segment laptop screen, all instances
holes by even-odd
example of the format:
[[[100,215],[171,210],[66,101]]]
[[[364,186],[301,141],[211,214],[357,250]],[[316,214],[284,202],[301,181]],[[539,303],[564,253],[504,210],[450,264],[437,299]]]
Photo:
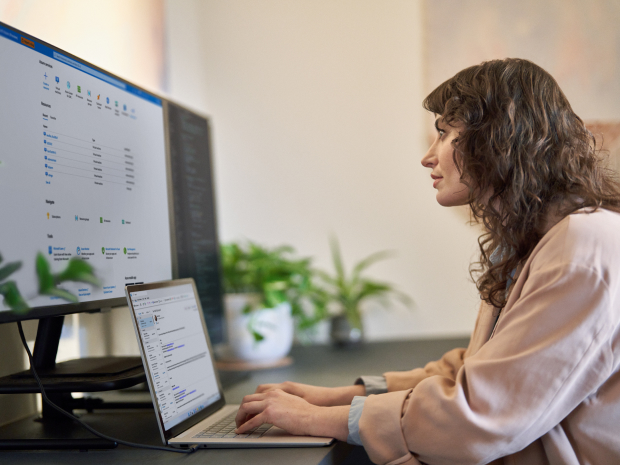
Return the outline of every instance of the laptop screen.
[[[217,401],[221,398],[209,348],[193,286],[189,284],[177,285],[137,291],[130,291],[129,296],[145,361],[148,365],[148,373],[159,413],[166,431]]]

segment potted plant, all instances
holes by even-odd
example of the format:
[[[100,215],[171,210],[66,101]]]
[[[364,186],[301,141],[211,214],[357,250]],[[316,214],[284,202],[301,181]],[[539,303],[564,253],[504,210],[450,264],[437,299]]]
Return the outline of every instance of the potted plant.
[[[396,289],[389,283],[374,281],[363,276],[363,272],[373,264],[389,257],[391,252],[383,251],[374,253],[358,262],[353,268],[350,274],[346,272],[337,238],[330,241],[331,254],[335,270],[334,276],[324,272],[317,272],[323,282],[328,303],[330,307],[331,321],[330,335],[333,343],[340,347],[360,344],[364,337],[364,331],[361,310],[363,303],[373,299],[382,301],[387,304],[393,297],[410,307],[412,302],[411,298]]]
[[[325,310],[320,304],[321,290],[314,286],[310,258],[295,258],[293,247],[285,246],[270,248],[249,241],[245,243],[229,243],[221,246],[222,268],[225,306],[227,318],[228,352],[223,355],[224,358],[248,361],[265,362],[278,360],[289,352],[293,341],[295,321],[300,329],[307,329],[325,317]]]

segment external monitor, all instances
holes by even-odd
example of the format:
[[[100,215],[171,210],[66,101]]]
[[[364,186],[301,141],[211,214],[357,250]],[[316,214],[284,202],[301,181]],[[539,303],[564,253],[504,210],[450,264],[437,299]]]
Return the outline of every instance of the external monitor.
[[[48,390],[48,397],[69,412],[77,405],[68,393],[125,388],[145,379],[139,357],[98,357],[55,363],[63,321],[63,315],[125,305],[125,285],[165,281],[175,277],[194,277],[213,343],[223,342],[223,318],[208,119],[147,91],[55,47],[0,22],[0,88],[0,199],[0,253],[4,263],[20,261],[23,267],[9,278],[15,281],[32,310],[23,315],[12,312],[0,296],[0,323],[39,318],[33,361]],[[63,283],[63,287],[78,297],[78,303],[70,304],[54,296],[39,296],[34,262],[38,253],[44,253],[54,272],[61,271],[72,257],[90,262],[102,283],[101,288],[82,283]],[[29,372],[25,371],[0,378],[0,393],[26,393],[40,390]],[[42,418],[54,422],[58,413],[44,402]]]
[[[208,118],[175,103],[166,102],[167,133],[169,137],[171,192],[174,225],[172,237],[173,241],[173,266],[175,278],[194,278],[199,296],[210,338],[214,345],[224,342],[224,324],[218,242],[211,153],[210,128]]]
[[[124,286],[129,283],[153,282],[172,278],[171,230],[167,186],[166,140],[164,125],[164,103],[161,98],[46,43],[0,23],[0,89],[0,199],[0,251],[5,262],[20,261],[23,267],[12,276],[32,309],[27,315],[15,315],[0,301],[0,322],[47,317],[125,304]],[[103,283],[100,288],[78,283],[69,283],[63,286],[79,297],[79,304],[68,304],[54,296],[38,296],[34,257],[42,251],[50,262],[53,272],[62,269],[70,258],[78,257],[91,263]]]

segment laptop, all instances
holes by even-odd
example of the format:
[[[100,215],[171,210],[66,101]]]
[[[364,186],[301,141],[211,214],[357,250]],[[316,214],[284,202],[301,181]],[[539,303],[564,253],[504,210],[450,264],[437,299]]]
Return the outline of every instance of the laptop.
[[[165,444],[176,447],[198,446],[208,448],[306,447],[326,446],[334,442],[333,438],[292,435],[277,427],[266,424],[240,436],[234,433],[234,419],[239,406],[226,404],[214,360],[203,314],[194,282],[192,278],[147,284],[126,285],[126,295],[138,341],[141,355],[151,394],[162,439]]]

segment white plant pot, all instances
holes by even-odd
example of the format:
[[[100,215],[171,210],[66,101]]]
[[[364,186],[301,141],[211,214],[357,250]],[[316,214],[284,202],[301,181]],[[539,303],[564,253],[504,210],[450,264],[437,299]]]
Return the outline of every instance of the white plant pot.
[[[256,303],[258,299],[257,294],[226,294],[224,299],[227,319],[228,346],[223,358],[230,360],[257,362],[264,363],[279,360],[290,352],[292,346],[294,333],[294,324],[289,303],[283,303],[274,308],[268,309],[258,309],[247,315],[242,312],[248,304]],[[248,328],[251,319],[253,319],[253,327],[265,337],[262,341],[256,341]]]

